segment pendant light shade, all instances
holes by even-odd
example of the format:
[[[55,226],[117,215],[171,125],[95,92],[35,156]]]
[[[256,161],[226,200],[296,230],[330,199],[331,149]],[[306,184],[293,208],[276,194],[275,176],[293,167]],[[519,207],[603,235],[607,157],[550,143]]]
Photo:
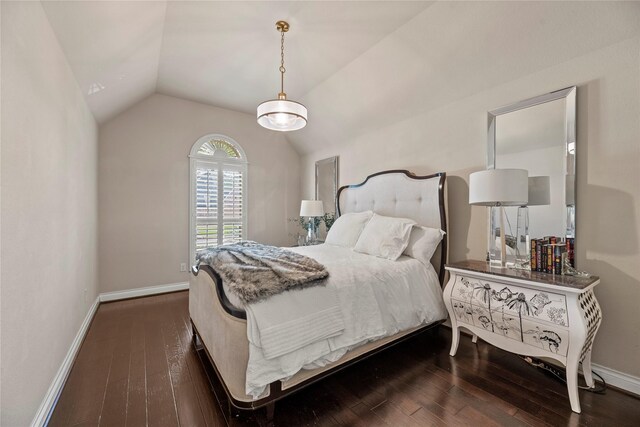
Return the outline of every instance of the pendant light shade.
[[[276,28],[281,34],[281,63],[279,70],[281,74],[281,90],[276,99],[266,101],[257,106],[257,120],[260,125],[268,129],[278,131],[292,131],[300,129],[306,126],[307,122],[307,110],[305,106],[297,102],[288,100],[284,91],[284,74],[286,70],[284,66],[284,33],[289,30],[289,24],[283,20],[276,23]]]
[[[300,129],[307,125],[307,110],[305,106],[297,102],[284,99],[266,101],[260,104],[257,108],[258,123],[265,128],[278,131],[292,131]]]

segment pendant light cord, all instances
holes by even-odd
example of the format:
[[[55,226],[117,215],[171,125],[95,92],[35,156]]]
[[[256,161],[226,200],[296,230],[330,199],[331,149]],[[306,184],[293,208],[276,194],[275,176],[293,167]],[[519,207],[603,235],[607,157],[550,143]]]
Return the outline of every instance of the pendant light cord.
[[[284,66],[284,35],[285,31],[281,29],[281,64],[279,68],[279,70],[281,74],[281,93],[284,94],[284,74],[286,70]]]

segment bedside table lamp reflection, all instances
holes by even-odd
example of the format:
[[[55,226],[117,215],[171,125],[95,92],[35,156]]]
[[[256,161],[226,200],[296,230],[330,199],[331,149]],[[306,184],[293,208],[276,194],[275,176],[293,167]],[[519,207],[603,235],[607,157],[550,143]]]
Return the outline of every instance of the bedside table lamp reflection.
[[[492,263],[498,263],[502,267],[506,267],[506,236],[504,224],[504,206],[519,206],[526,205],[528,201],[528,171],[523,169],[491,169],[472,173],[469,177],[469,204],[492,207],[491,216],[493,220],[493,209],[498,207],[500,224],[499,228],[491,227],[490,247],[493,247],[498,236],[494,235],[494,230],[500,233],[500,240],[499,259],[494,252],[490,250],[490,259]]]
[[[550,205],[550,176],[534,176],[528,178],[528,203],[517,208],[517,221],[516,262],[515,268],[530,269],[530,255],[531,249],[530,245],[529,224],[529,207],[534,206],[546,206]]]

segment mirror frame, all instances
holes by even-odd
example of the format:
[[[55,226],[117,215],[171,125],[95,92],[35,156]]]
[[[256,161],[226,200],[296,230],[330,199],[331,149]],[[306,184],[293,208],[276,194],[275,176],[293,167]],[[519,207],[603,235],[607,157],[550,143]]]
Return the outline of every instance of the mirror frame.
[[[566,122],[565,145],[567,148],[571,142],[574,144],[574,156],[567,156],[567,172],[572,171],[575,176],[576,113],[576,94],[577,90],[576,85],[549,93],[524,100],[488,112],[488,132],[487,169],[495,169],[496,120],[498,116],[556,100],[566,98],[565,120]]]
[[[338,182],[339,169],[338,156],[335,156],[323,159],[322,159],[315,162],[315,200],[320,200],[318,199],[319,185],[319,166],[326,164],[333,164],[334,170],[335,172],[333,177],[334,191],[333,200],[334,208],[334,212],[337,216],[337,201],[336,197],[338,188]]]
[[[576,137],[576,110],[577,86],[572,86],[545,94],[527,99],[505,106],[492,110],[488,112],[488,124],[487,157],[486,161],[487,169],[495,169],[496,143],[496,121],[498,116],[557,100],[561,99],[565,99],[565,125],[566,171],[566,176],[574,176],[573,184],[574,204],[566,207],[571,212],[574,235],[574,239],[576,232],[576,217],[575,212],[576,200],[576,154],[577,150]],[[491,234],[491,216],[488,219],[488,229]],[[488,242],[488,250],[491,251],[491,242]],[[565,205],[567,190],[565,187]],[[565,178],[565,182],[570,181]],[[569,214],[567,212],[567,222]]]

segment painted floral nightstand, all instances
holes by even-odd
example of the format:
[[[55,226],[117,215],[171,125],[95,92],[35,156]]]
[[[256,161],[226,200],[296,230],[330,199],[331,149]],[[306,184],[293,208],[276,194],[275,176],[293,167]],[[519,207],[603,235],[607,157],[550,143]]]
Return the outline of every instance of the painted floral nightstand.
[[[444,290],[444,297],[451,321],[453,334],[450,356],[456,355],[460,335],[459,328],[464,328],[485,341],[509,352],[536,357],[547,357],[558,361],[566,367],[568,391],[572,410],[577,413],[581,412],[578,393],[578,367],[581,362],[587,386],[594,387],[591,371],[591,352],[594,339],[602,319],[601,311],[592,289],[599,284],[599,277],[582,278],[494,267],[485,262],[477,261],[465,261],[445,266],[450,273],[450,279]]]

